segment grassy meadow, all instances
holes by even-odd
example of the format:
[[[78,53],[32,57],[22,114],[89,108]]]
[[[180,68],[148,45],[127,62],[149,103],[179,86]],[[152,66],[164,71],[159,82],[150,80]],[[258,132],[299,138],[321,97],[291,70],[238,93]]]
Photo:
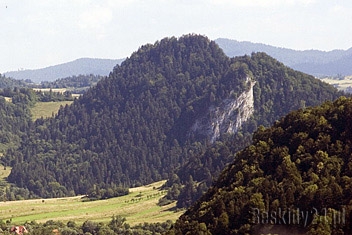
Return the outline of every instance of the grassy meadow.
[[[113,215],[120,215],[126,218],[126,223],[133,225],[146,222],[150,223],[159,222],[164,222],[167,220],[175,221],[184,211],[174,211],[175,203],[161,207],[157,205],[158,200],[166,193],[159,187],[166,181],[160,181],[146,186],[130,189],[130,194],[125,196],[110,199],[84,202],[81,200],[82,196],[63,198],[26,200],[20,201],[14,201],[0,202],[0,219],[4,221],[11,219],[13,224],[22,224],[28,221],[45,222],[49,220],[59,220],[65,222],[72,220],[79,224],[87,220],[108,223]]]
[[[104,200],[90,201],[82,201],[82,196],[62,198],[40,199],[13,201],[0,201],[0,220],[6,221],[10,219],[12,224],[23,224],[28,221],[35,221],[41,223],[51,220],[58,221],[67,222],[71,220],[79,224],[87,220],[108,223],[114,215],[119,215],[126,218],[126,222],[132,226],[145,222],[149,223],[162,222],[169,220],[175,221],[184,211],[179,211],[175,210],[175,202],[165,206],[158,206],[157,204],[160,198],[164,196],[166,192],[160,188],[166,181],[160,181],[149,185],[136,188],[131,188],[129,195]],[[64,101],[60,102],[37,102],[31,110],[33,120],[43,117],[50,117],[58,112],[61,105],[71,104],[73,101]],[[0,165],[0,184],[7,185],[6,178],[10,173],[11,168],[7,167],[6,169]]]
[[[31,108],[32,115],[32,119],[35,120],[42,117],[44,118],[49,117],[53,116],[51,115],[57,113],[61,105],[64,106],[67,104],[70,104],[74,101],[61,101],[59,102],[36,102],[36,103],[33,108]]]

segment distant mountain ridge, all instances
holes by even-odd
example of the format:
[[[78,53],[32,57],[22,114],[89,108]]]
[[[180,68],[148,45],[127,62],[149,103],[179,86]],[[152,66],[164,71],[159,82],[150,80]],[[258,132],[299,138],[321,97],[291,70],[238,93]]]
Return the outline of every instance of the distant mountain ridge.
[[[249,55],[253,52],[263,52],[282,62],[286,65],[296,70],[304,72],[318,77],[327,76],[334,76],[339,74],[344,75],[352,75],[352,48],[345,50],[319,51],[321,50],[306,50],[302,51],[277,47],[260,43],[255,43],[244,41],[240,41],[223,38],[215,39],[215,41],[225,53],[229,57]],[[73,61],[61,64],[33,70],[28,69],[19,71],[12,71],[3,73],[6,77],[10,77],[21,80],[29,79],[36,83],[44,81],[53,81],[57,79],[73,76],[91,74],[103,76],[107,76],[117,64],[121,64],[124,59],[107,59],[81,58]]]
[[[235,40],[220,38],[214,41],[221,47],[228,56],[232,57],[237,56],[241,56],[245,54],[249,55],[253,52],[264,52],[294,69],[316,76],[333,76],[338,74],[347,75],[352,74],[352,48],[345,50],[335,50],[326,52],[318,50],[306,50],[302,51],[283,48],[262,44],[263,43],[242,42]]]
[[[75,75],[82,75],[91,74],[105,76],[109,75],[109,74],[116,65],[121,63],[125,59],[108,59],[86,58],[81,58],[76,60],[69,62],[40,69],[29,70],[13,71],[4,73],[7,77],[11,77],[17,79],[24,80],[29,79],[36,83],[40,83],[42,81],[53,81],[57,79],[62,78],[69,77]]]

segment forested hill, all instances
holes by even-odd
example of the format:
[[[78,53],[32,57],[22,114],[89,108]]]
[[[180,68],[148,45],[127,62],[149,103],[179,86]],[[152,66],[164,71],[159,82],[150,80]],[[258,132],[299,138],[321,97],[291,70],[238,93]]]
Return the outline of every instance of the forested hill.
[[[4,75],[0,74],[0,89],[7,88],[21,87],[25,87],[28,86],[28,83],[22,80],[18,80],[11,78],[7,77]],[[30,82],[29,80],[28,82]]]
[[[177,221],[174,230],[169,234],[297,234],[351,234],[352,230],[351,218],[352,186],[351,144],[352,140],[352,98],[341,97],[334,102],[327,102],[318,107],[302,109],[291,113],[269,128],[260,127],[254,135],[252,144],[237,154],[234,161],[225,169],[211,189]]]
[[[285,66],[281,63],[264,53],[256,53],[249,56],[238,57],[234,60],[249,70],[256,82],[253,88],[254,110],[250,119],[243,123],[240,131],[233,135],[229,136],[225,135],[218,141],[208,148],[195,155],[191,156],[189,161],[176,172],[177,177],[174,175],[169,181],[169,186],[174,185],[170,190],[166,198],[169,200],[177,200],[177,207],[188,207],[200,197],[218,176],[225,166],[233,160],[235,153],[251,143],[252,133],[261,125],[268,126],[272,125],[275,121],[292,111],[298,109],[321,104],[324,100],[333,100],[339,97],[342,93],[336,92],[335,88],[301,72],[295,71]]]
[[[236,85],[246,79],[239,77],[234,80],[235,86],[231,87],[220,83],[232,62],[216,44],[201,36],[186,36],[179,39],[169,38],[142,47],[123,62],[121,66],[117,66],[108,78],[103,79],[93,88],[88,91],[71,105],[61,109],[55,118],[37,121],[35,127],[24,140],[17,153],[7,155],[9,162],[15,162],[8,180],[22,187],[27,188],[44,197],[78,194],[85,194],[94,186],[119,185],[128,186],[144,184],[167,178],[169,172],[184,163],[188,157],[183,153],[187,132],[197,116],[212,103],[218,102],[223,97],[229,96],[231,90],[241,93],[241,87]],[[222,91],[215,99],[210,99],[211,92],[216,93]]]
[[[292,109],[319,104],[323,101],[337,98],[339,94],[336,89],[309,76],[292,70],[265,54],[261,53],[235,58],[228,58],[216,43],[198,35],[189,35],[178,38],[166,38],[153,44],[143,46],[113,70],[109,77],[104,78],[71,105],[61,109],[55,118],[37,120],[17,151],[6,154],[7,162],[12,164],[13,168],[8,180],[20,187],[24,187],[43,197],[85,194],[91,189],[113,187],[117,185],[128,186],[144,184],[167,178],[171,172],[185,165],[192,156],[197,156],[212,142],[225,133],[232,133],[241,129],[244,122],[249,124],[242,130],[249,133],[261,124],[268,125]],[[214,161],[218,172],[226,161]],[[207,132],[202,132],[203,128],[198,127],[206,127]]]

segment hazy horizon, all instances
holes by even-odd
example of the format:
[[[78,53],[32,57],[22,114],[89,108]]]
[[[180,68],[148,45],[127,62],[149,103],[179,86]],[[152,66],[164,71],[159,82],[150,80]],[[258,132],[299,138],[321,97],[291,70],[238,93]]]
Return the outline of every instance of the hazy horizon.
[[[152,43],[165,37],[180,36],[191,33],[204,35],[213,40],[220,38],[225,38],[241,41],[247,41],[296,50],[316,50],[329,51],[338,49],[346,50],[352,47],[352,2],[340,0],[336,1],[298,0],[234,0],[178,1],[172,0],[168,1],[162,0],[149,1],[133,0],[104,0],[100,1],[86,0],[64,0],[60,1],[28,0],[24,1],[14,0],[0,0],[0,26],[2,30],[2,36],[0,40],[0,49],[2,53],[0,64],[0,72],[16,71],[20,69],[37,69],[68,62],[81,58],[121,59],[127,57],[141,46],[147,43]]]

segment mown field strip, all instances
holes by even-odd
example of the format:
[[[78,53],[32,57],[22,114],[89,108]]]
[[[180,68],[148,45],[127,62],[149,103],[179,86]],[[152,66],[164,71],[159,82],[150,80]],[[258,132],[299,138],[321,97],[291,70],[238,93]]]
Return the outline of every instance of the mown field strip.
[[[71,220],[77,223],[82,223],[87,220],[89,220],[106,223],[110,221],[112,216],[120,215],[126,218],[126,222],[132,225],[146,222],[150,223],[159,222],[163,222],[167,220],[175,221],[184,211],[174,211],[175,203],[161,207],[157,205],[158,200],[164,196],[164,192],[158,189],[165,181],[160,181],[147,186],[132,189],[130,194],[125,196],[105,200],[101,200],[89,202],[82,202],[80,196],[66,198],[48,199],[41,199],[17,201],[0,202],[0,218],[4,221],[12,219],[12,223],[18,224],[22,224],[29,221],[45,222],[49,220],[59,220],[65,222]]]
[[[58,111],[61,105],[64,106],[67,104],[70,104],[74,101],[60,101],[58,102],[37,102],[31,110],[32,116],[32,120],[35,120],[40,118],[43,117],[43,118],[50,117],[53,115],[51,114],[56,114]]]

